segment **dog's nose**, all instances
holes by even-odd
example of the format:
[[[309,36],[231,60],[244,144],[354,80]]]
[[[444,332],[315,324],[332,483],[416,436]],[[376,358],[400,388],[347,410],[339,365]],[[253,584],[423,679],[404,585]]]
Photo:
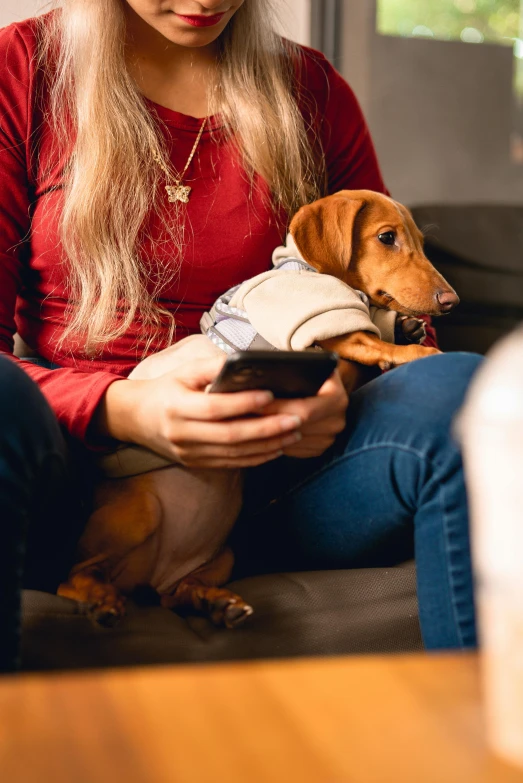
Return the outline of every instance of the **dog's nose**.
[[[444,313],[450,312],[455,306],[459,304],[460,300],[458,296],[454,292],[448,291],[441,291],[437,293],[436,297],[439,305],[439,309]]]

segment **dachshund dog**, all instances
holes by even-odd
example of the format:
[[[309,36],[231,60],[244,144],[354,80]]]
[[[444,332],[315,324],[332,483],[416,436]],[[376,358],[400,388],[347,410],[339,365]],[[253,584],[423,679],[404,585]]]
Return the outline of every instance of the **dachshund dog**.
[[[290,231],[295,243],[305,260],[318,271],[338,278],[354,289],[363,291],[373,305],[407,316],[403,321],[404,332],[412,334],[419,326],[419,316],[423,314],[437,316],[448,313],[460,302],[457,294],[426,258],[423,249],[423,235],[416,225],[409,211],[402,205],[388,197],[368,191],[342,191],[332,196],[324,198],[301,208],[291,222]],[[366,365],[377,365],[383,370],[437,353],[436,349],[415,345],[394,345],[366,332],[360,331],[319,341],[322,348],[337,352],[340,357]]]
[[[160,595],[162,607],[203,613],[216,624],[232,628],[242,623],[254,610],[240,597],[222,586],[229,580],[234,562],[232,552],[225,544],[239,513],[242,499],[242,470],[197,470],[174,464],[140,447],[128,446],[105,459],[105,477],[96,488],[93,510],[79,543],[78,562],[57,594],[82,602],[93,619],[101,625],[113,625],[125,612],[125,596],[140,586],[150,586]],[[366,294],[372,305],[397,312],[406,335],[420,334],[419,316],[446,314],[460,301],[454,291],[430,263],[423,253],[423,237],[406,208],[388,197],[369,191],[342,191],[301,208],[291,222],[290,233],[303,259],[314,269]],[[361,331],[316,341],[323,349],[336,351],[343,358],[385,369],[439,352],[421,345],[396,345],[383,341],[375,334]],[[190,360],[222,353],[206,336],[193,336],[142,361],[129,377],[141,379],[157,377]]]

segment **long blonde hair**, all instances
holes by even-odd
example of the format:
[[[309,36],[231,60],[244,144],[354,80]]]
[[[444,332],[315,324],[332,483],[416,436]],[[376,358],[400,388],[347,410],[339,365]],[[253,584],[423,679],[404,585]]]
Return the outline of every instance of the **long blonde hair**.
[[[184,224],[181,214],[166,213],[158,198],[164,198],[162,168],[151,164],[151,150],[158,150],[165,167],[171,167],[158,120],[152,116],[126,66],[126,30],[123,0],[55,0],[56,10],[42,19],[39,26],[40,58],[50,92],[48,115],[58,140],[75,139],[65,170],[64,205],[60,220],[60,236],[69,265],[69,322],[59,346],[73,338],[87,354],[96,354],[106,343],[124,334],[139,316],[147,350],[162,326],[169,325],[169,340],[173,340],[174,318],[157,304],[166,275],[147,276],[139,257],[139,245],[152,208],[162,217],[164,232],[178,250],[171,276],[182,261]],[[219,39],[218,78],[211,92],[210,114],[221,114],[230,139],[237,145],[247,176],[260,175],[269,183],[273,205],[292,215],[298,207],[322,195],[323,174],[321,161],[313,150],[293,93],[295,72],[299,61],[298,50],[274,32],[271,0],[245,0]]]

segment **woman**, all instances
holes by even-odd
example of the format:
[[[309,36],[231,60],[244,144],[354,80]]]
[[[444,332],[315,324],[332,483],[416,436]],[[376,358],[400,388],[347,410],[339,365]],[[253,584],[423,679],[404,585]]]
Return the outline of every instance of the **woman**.
[[[340,567],[386,563],[409,554],[415,540],[422,630],[427,647],[461,647],[476,644],[465,497],[460,456],[450,436],[451,421],[479,359],[461,354],[432,357],[380,377],[347,398],[360,381],[358,367],[348,367],[328,381],[315,399],[270,402],[257,392],[208,397],[202,391],[219,369],[220,361],[199,361],[153,381],[130,381],[126,376],[143,356],[198,331],[199,316],[227,288],[268,268],[272,250],[281,243],[290,217],[299,206],[330,191],[363,188],[386,192],[366,125],[351,90],[320,54],[288,44],[272,31],[268,0],[62,0],[56,12],[9,27],[0,33],[0,168],[3,186],[0,198],[0,347],[11,355],[16,330],[33,354],[29,363],[1,357],[0,501],[5,531],[4,605],[11,634],[1,665],[11,666],[17,638],[12,621],[17,604],[22,557],[21,534],[32,523],[42,538],[59,539],[77,504],[68,495],[71,445],[80,442],[93,451],[112,447],[115,440],[136,443],[191,467],[259,467],[248,474],[245,508],[237,532],[240,559],[249,569]],[[278,529],[278,558],[270,557],[272,530]]]

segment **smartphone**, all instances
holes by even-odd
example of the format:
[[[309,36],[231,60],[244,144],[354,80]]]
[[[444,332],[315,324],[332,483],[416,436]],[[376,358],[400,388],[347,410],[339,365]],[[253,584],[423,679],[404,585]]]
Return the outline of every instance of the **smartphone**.
[[[270,390],[276,398],[302,398],[315,396],[321,387],[337,367],[338,357],[335,353],[319,351],[286,352],[282,351],[246,351],[233,354],[228,357],[220,373],[208,391],[223,393],[250,390]]]

